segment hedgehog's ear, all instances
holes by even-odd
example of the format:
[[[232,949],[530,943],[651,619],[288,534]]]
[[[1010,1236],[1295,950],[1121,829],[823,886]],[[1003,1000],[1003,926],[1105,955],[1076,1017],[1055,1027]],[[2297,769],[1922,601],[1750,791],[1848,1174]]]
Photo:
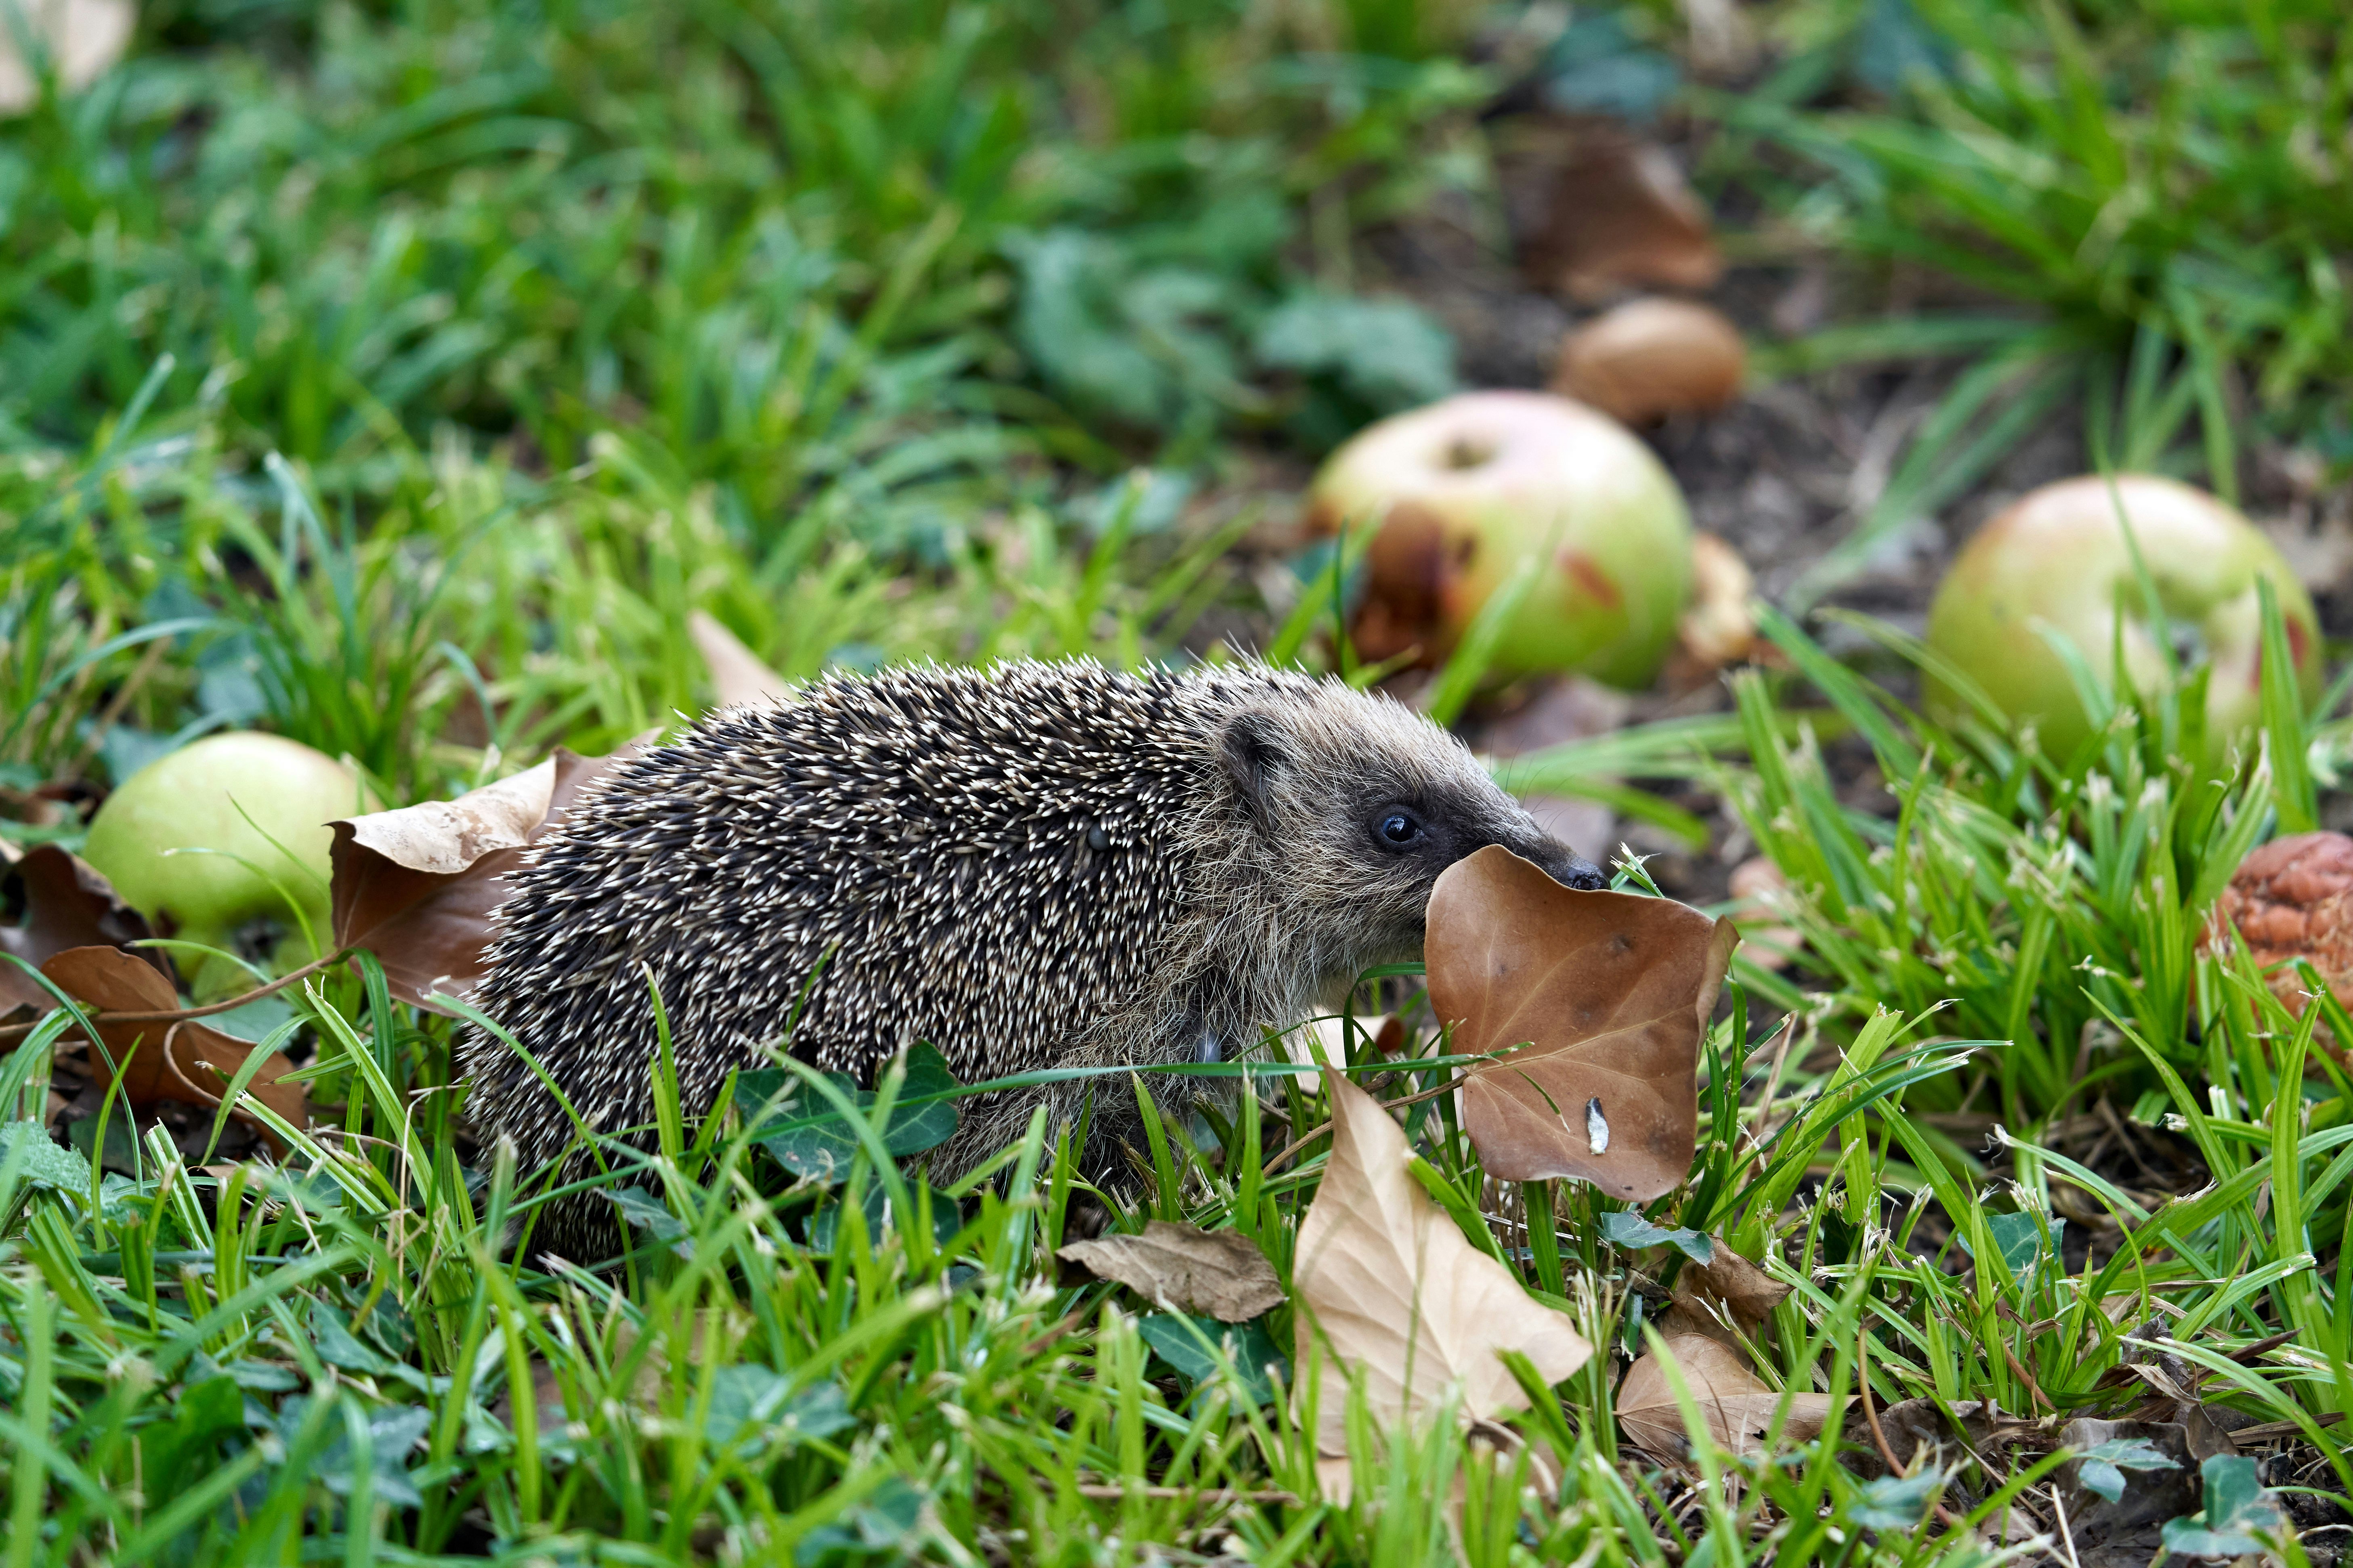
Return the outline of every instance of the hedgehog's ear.
[[[1266,714],[1246,710],[1231,718],[1221,737],[1220,755],[1229,778],[1261,831],[1271,829],[1271,792],[1276,773],[1288,764],[1289,757],[1275,722]]]

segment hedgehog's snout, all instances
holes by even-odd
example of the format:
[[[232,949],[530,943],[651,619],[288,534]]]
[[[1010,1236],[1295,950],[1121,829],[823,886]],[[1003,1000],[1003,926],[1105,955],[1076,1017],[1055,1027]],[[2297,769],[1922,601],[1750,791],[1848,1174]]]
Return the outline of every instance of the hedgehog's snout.
[[[1583,890],[1602,890],[1608,887],[1608,879],[1600,868],[1566,846],[1547,837],[1542,839],[1535,854],[1525,854],[1556,880],[1569,888]]]

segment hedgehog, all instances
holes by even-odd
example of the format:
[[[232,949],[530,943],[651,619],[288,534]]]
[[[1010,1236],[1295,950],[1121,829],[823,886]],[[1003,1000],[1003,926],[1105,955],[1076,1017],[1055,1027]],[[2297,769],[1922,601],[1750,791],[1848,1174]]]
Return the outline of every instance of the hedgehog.
[[[533,1056],[589,1128],[650,1149],[659,991],[686,1116],[706,1115],[732,1069],[760,1065],[777,1050],[866,1082],[903,1047],[928,1042],[965,1083],[1050,1068],[1110,1068],[1234,1060],[1278,1029],[1328,1010],[1366,968],[1421,956],[1427,900],[1440,872],[1482,847],[1502,844],[1574,888],[1600,888],[1601,873],[1545,832],[1449,732],[1389,698],[1253,664],[1126,674],[1075,660],[828,675],[782,702],[731,707],[594,781],[515,874],[497,914],[478,1005]],[[1085,1124],[1087,1169],[1112,1178],[1140,1114],[1126,1079],[1114,1074],[966,1100],[958,1133],[930,1159],[942,1180],[1018,1138],[1042,1100],[1057,1123]],[[530,1064],[492,1033],[470,1026],[460,1047],[476,1127],[512,1140],[524,1170],[544,1165],[574,1143],[575,1125]],[[593,1194],[552,1204],[532,1244],[576,1258],[617,1239],[612,1207]],[[1161,1074],[1154,1092],[1176,1110],[1228,1080]],[[575,1148],[566,1180],[594,1168]]]

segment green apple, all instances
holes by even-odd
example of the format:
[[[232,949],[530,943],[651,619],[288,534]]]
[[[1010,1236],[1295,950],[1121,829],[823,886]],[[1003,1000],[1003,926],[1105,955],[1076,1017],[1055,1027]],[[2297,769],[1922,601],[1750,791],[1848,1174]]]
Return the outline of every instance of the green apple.
[[[229,732],[198,740],[140,770],[107,797],[93,820],[82,855],[130,904],[172,936],[289,967],[316,956],[329,938],[330,820],[375,809],[358,774],[343,763],[297,742],[259,732]],[[246,989],[250,978],[224,959],[199,960],[192,989],[200,1000]]]
[[[2063,760],[2090,735],[2090,723],[2063,660],[2043,632],[2068,638],[2095,676],[2114,687],[2119,626],[2126,675],[2134,689],[2154,691],[2165,680],[2162,643],[2186,662],[2211,661],[2206,715],[2210,746],[2219,750],[2260,722],[2262,637],[2258,582],[2273,584],[2300,684],[2308,701],[2318,693],[2320,636],[2312,600],[2277,549],[2239,512],[2202,490],[2159,476],[2132,475],[2080,477],[2037,489],[2009,507],[1974,535],[1947,571],[1931,605],[1926,641],[1971,678],[2016,721],[2033,724],[2044,754]],[[2152,624],[2118,513],[2122,512],[2153,581],[2161,624]],[[1925,691],[1930,714],[1949,721],[1963,706],[1945,686],[1931,678]]]
[[[1467,394],[1374,424],[1329,458],[1313,486],[1310,523],[1323,532],[1371,528],[1366,595],[1351,633],[1365,658],[1389,658],[1418,646],[1433,664],[1447,655],[1483,605],[1532,554],[1547,568],[1505,626],[1490,668],[1496,677],[1574,670],[1627,689],[1649,685],[1672,646],[1694,584],[1691,522],[1680,489],[1649,448],[1611,418],[1569,398],[1531,392],[1492,391]]]

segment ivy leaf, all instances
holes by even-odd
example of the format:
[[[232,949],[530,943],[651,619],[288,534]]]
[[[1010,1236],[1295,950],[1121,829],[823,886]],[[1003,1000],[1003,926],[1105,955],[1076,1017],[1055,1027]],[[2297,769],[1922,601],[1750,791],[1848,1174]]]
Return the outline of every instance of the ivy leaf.
[[[1348,394],[1384,414],[1435,401],[1457,390],[1454,344],[1449,333],[1419,307],[1399,300],[1367,300],[1309,291],[1292,298],[1260,322],[1251,347],[1262,365],[1302,374],[1332,376]]]
[[[2179,1468],[2179,1463],[2146,1438],[2114,1438],[2101,1443],[2083,1454],[2078,1475],[2084,1487],[2113,1503],[2121,1500],[2125,1485],[2124,1469],[2145,1472]]]
[[[1289,1363],[1261,1323],[1227,1324],[1211,1318],[1154,1312],[1137,1321],[1138,1333],[1157,1354],[1196,1387],[1227,1374],[1229,1362],[1231,1374],[1256,1403],[1264,1405],[1275,1399],[1276,1379],[1288,1380]]]
[[[2168,1521],[2162,1528],[2162,1542],[2168,1552],[2190,1557],[2235,1557],[2265,1550],[2256,1532],[2275,1535],[2285,1522],[2274,1494],[2262,1488],[2256,1461],[2241,1456],[2219,1455],[2205,1459],[2202,1469],[2204,1509],[2198,1514]]]
[[[93,1179],[89,1162],[79,1151],[56,1144],[39,1122],[22,1119],[0,1125],[0,1174],[13,1171],[17,1178],[37,1187],[58,1192],[87,1204]]]
[[[740,1074],[734,1103],[768,1111],[751,1134],[769,1153],[796,1173],[829,1184],[845,1179],[860,1145],[856,1131],[833,1105],[799,1077],[779,1068],[760,1068]],[[959,1085],[935,1047],[920,1043],[906,1052],[905,1078],[881,1138],[892,1158],[903,1158],[930,1150],[954,1135],[959,1116],[950,1096]],[[861,1089],[845,1074],[828,1075],[861,1114],[869,1114],[878,1100],[874,1092]]]
[[[1930,1466],[1913,1477],[1883,1476],[1863,1485],[1858,1500],[1848,1510],[1848,1517],[1856,1525],[1880,1531],[1911,1531],[1918,1527],[1928,1504],[1940,1491],[1945,1480],[1944,1471]]]
[[[1715,1243],[1706,1233],[1688,1228],[1672,1228],[1657,1226],[1635,1211],[1608,1211],[1601,1216],[1600,1228],[1606,1238],[1620,1248],[1639,1249],[1660,1246],[1673,1246],[1694,1263],[1706,1267],[1715,1261]]]

